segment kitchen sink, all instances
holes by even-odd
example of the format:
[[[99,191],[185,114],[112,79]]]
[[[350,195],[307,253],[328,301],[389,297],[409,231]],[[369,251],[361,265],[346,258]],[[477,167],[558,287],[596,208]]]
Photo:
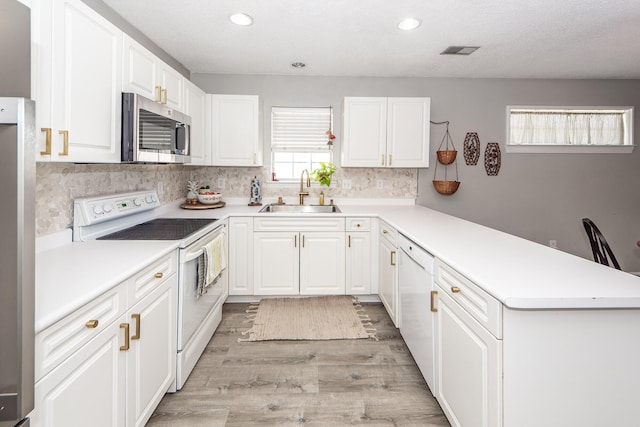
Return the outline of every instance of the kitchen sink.
[[[267,204],[258,212],[263,213],[334,213],[341,213],[340,209],[335,205],[293,205]]]

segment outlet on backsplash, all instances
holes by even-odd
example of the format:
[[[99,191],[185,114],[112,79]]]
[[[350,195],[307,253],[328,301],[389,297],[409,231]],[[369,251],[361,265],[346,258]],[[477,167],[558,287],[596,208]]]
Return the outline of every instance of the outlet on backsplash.
[[[224,189],[225,187],[225,178],[222,176],[218,176],[217,181],[217,188],[220,189]]]

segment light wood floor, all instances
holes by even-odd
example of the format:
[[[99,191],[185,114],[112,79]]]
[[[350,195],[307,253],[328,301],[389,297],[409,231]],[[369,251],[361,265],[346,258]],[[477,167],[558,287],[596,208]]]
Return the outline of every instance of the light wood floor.
[[[384,426],[450,426],[431,394],[399,333],[380,304],[364,304],[365,308],[377,329],[379,341],[369,340],[237,342],[242,332],[250,327],[245,315],[246,304],[225,304],[221,324],[182,390],[165,396],[149,422],[148,426],[283,426],[330,426],[353,425]]]

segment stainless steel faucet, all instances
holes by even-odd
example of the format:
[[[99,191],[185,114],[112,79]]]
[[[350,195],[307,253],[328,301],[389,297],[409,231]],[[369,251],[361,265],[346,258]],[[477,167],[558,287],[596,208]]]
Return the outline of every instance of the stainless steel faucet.
[[[303,186],[303,181],[305,172],[307,176],[306,186],[311,188],[311,183],[308,170],[306,169],[302,171],[300,181],[299,202],[300,206],[304,204],[304,197],[309,195],[309,191],[304,191]]]

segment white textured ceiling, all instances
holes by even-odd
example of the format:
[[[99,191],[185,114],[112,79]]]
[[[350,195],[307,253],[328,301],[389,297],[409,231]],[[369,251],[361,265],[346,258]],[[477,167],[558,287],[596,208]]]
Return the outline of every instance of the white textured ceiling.
[[[640,0],[280,0],[103,0],[193,73],[322,75],[327,76],[388,76],[534,78],[640,78]],[[439,53],[451,45],[481,46],[479,50],[469,56],[446,56]],[[251,27],[239,27],[229,22],[228,16],[235,12],[245,12],[255,19]],[[398,22],[408,15],[422,20],[422,27],[405,33],[397,29]],[[307,68],[294,70],[289,64],[296,61],[306,62]]]

